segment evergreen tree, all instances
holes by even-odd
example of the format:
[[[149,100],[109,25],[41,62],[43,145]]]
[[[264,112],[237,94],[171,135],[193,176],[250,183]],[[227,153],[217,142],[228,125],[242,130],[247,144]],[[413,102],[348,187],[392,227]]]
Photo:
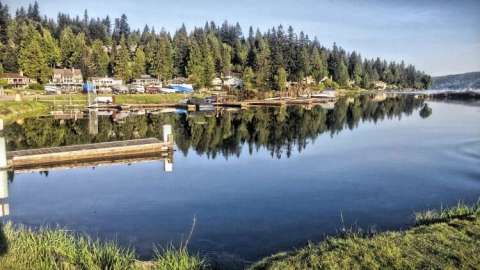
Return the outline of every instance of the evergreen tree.
[[[287,74],[284,68],[279,68],[275,77],[276,89],[280,91],[284,91],[286,88],[287,78]]]
[[[134,58],[133,64],[132,73],[133,78],[138,78],[140,75],[145,74],[146,68],[146,63],[145,54],[142,48],[137,48]]]
[[[244,70],[242,79],[243,81],[243,89],[248,90],[253,90],[254,86],[254,74],[252,68],[248,67]]]
[[[337,72],[336,70],[337,78],[338,78],[337,81],[340,85],[340,86],[344,87],[348,86],[349,77],[346,65],[345,64],[343,61],[339,61],[341,62],[338,65]]]
[[[202,51],[201,53],[200,47],[196,41],[192,41],[190,44],[189,49],[189,57],[187,69],[187,74],[189,78],[197,88],[198,86],[199,88],[204,86],[203,81],[203,72],[204,74],[203,60]]]
[[[25,75],[34,79],[41,83],[46,83],[51,75],[51,70],[48,64],[47,59],[44,54],[41,44],[42,44],[42,38],[40,34],[32,27],[29,27],[28,38],[24,40],[20,46],[19,57],[18,61],[21,69]]]
[[[60,56],[61,54],[59,46],[58,46],[56,41],[52,36],[50,32],[46,29],[43,29],[43,39],[42,46],[43,52],[46,58],[47,62],[50,67],[55,67],[60,61]]]
[[[90,59],[89,61],[90,65],[89,70],[90,68],[90,73],[95,76],[104,77],[108,75],[108,67],[110,59],[109,58],[108,54],[103,46],[103,42],[98,39],[93,42],[92,46],[92,50],[90,55]]]
[[[61,62],[64,67],[71,68],[76,66],[80,61],[82,53],[81,48],[77,48],[77,41],[75,35],[70,27],[66,27],[62,32],[60,38],[60,42]]]
[[[326,59],[322,56],[319,49],[314,47],[311,61],[312,65],[312,69],[311,74],[313,76],[317,83],[321,81],[324,77],[328,75]]]
[[[114,69],[115,75],[119,78],[121,78],[124,82],[128,82],[132,77],[132,72],[131,68],[130,55],[129,49],[127,46],[126,40],[124,36],[122,35],[120,39],[119,47],[117,51],[115,56],[114,63],[115,64]]]
[[[157,46],[157,50],[155,53],[154,72],[155,76],[165,82],[172,78],[174,66],[173,65],[173,53],[171,43],[169,38],[167,34],[163,32],[160,35]]]

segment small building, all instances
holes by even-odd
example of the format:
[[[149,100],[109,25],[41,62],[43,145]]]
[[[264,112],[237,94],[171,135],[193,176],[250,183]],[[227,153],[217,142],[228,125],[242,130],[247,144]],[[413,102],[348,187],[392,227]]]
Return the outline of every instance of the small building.
[[[381,81],[375,81],[374,84],[374,88],[377,90],[385,90],[387,88],[387,84],[385,82]]]
[[[221,90],[223,85],[223,82],[221,78],[217,77],[216,76],[213,80],[212,78],[211,84],[215,91],[216,90]]]
[[[115,85],[122,85],[124,80],[118,79],[107,77],[93,77],[89,80],[98,88],[104,88],[111,87]]]
[[[136,78],[132,80],[132,84],[137,85],[147,86],[151,85],[162,86],[162,84],[161,80],[158,79],[146,74],[142,75],[138,78]]]
[[[23,72],[20,71],[19,73],[4,73],[0,74],[0,78],[6,80],[8,85],[9,86],[17,88],[24,88],[28,86],[32,81],[31,79],[23,75]]]
[[[83,77],[80,69],[71,68],[71,69],[64,68],[62,69],[54,69],[53,71],[53,75],[51,83],[53,85],[58,86],[64,90],[77,90],[82,88],[83,84]]]
[[[312,85],[316,83],[316,82],[313,76],[308,76],[304,78],[303,77],[302,83],[308,85]]]
[[[223,80],[223,85],[232,88],[238,88],[242,87],[243,83],[243,81],[239,78],[231,76],[225,76]]]

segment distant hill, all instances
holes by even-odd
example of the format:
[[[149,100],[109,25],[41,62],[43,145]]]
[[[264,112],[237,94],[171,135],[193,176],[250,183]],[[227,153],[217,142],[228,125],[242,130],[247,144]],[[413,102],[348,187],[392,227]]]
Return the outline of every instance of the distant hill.
[[[480,72],[471,72],[467,73],[452,75],[440,76],[432,78],[432,84],[431,89],[450,89],[454,90],[459,89],[480,89]]]

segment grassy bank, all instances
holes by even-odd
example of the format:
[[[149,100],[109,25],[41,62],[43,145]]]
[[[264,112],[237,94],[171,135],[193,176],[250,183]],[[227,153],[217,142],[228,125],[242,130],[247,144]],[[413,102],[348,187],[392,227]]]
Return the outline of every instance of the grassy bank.
[[[480,204],[470,207],[462,204],[455,207],[436,211],[428,211],[416,214],[416,226],[406,231],[400,232],[386,232],[368,236],[352,233],[346,235],[342,237],[331,237],[318,244],[311,244],[304,248],[290,253],[281,253],[265,259],[252,266],[250,270],[269,269],[280,269],[284,270],[293,269],[479,269],[480,263]]]
[[[134,251],[119,247],[116,243],[95,241],[83,236],[74,234],[58,229],[42,229],[35,231],[22,227],[14,228],[9,222],[0,230],[0,270],[52,269],[62,269],[66,270],[75,269],[102,270],[125,270],[130,269],[137,270],[201,270],[207,267],[205,261],[198,256],[189,254],[185,248],[176,249],[172,248],[157,252],[154,260],[147,262],[137,261]]]
[[[49,105],[43,102],[27,101],[18,102],[12,101],[0,101],[0,118],[7,122],[12,121],[16,119],[45,114],[47,114],[49,110]]]
[[[460,204],[455,207],[439,210],[427,211],[415,214],[417,225],[408,230],[400,232],[387,232],[370,235],[364,235],[349,233],[342,236],[331,237],[318,244],[311,244],[304,248],[290,253],[281,253],[265,259],[251,266],[250,270],[267,269],[413,269],[478,269],[480,262],[480,202],[473,206]],[[92,240],[86,237],[57,229],[42,229],[34,231],[24,227],[14,227],[8,222],[0,231],[0,269],[18,270],[29,269],[103,269],[164,270],[205,270],[210,268],[207,262],[200,257],[189,253],[186,248],[159,250],[152,261],[137,261],[134,251],[122,248],[112,242],[101,242]]]
[[[170,93],[168,94],[154,94],[156,95],[148,94],[139,94],[117,95],[115,97],[115,103],[118,104],[158,104],[173,103],[177,103],[186,98],[190,97],[192,95],[188,95],[176,93]],[[196,94],[193,96],[200,97],[204,97],[204,94]]]

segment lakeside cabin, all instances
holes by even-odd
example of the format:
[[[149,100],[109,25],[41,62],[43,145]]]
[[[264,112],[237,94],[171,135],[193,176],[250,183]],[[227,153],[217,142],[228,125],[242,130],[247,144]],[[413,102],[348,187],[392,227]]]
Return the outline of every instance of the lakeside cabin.
[[[147,74],[143,74],[138,78],[133,79],[132,82],[133,85],[149,86],[153,85],[161,87],[162,85],[162,84],[161,80],[158,79],[151,76]]]
[[[83,83],[83,77],[80,69],[71,68],[71,69],[64,68],[62,69],[53,69],[53,76],[50,85],[57,86],[61,88],[62,90],[66,90],[73,91],[82,89]]]
[[[25,88],[34,81],[31,80],[31,79],[23,75],[23,72],[20,71],[19,73],[4,73],[0,74],[0,78],[3,79],[7,81],[7,85],[14,88]]]

